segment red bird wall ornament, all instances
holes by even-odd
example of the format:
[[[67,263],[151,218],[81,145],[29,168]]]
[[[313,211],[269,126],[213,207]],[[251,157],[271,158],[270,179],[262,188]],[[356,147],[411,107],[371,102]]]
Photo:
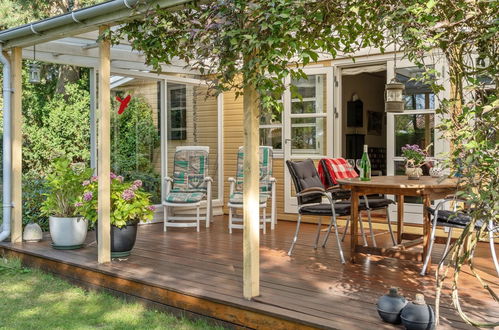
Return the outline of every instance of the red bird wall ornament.
[[[116,100],[121,103],[118,111],[118,113],[120,116],[125,110],[129,104],[129,103],[131,100],[131,95],[129,95],[122,99],[118,96],[116,96]]]

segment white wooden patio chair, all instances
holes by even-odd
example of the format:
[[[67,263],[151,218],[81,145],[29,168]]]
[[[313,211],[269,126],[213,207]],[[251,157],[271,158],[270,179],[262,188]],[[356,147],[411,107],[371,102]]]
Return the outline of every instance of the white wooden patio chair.
[[[266,224],[271,223],[271,230],[275,230],[276,220],[276,181],[272,174],[272,170],[273,148],[268,146],[259,146],[260,183],[259,210],[262,210],[262,223],[260,226],[266,234]],[[237,216],[237,210],[243,208],[243,169],[244,147],[239,147],[237,158],[237,167],[236,178],[231,177],[227,179],[230,183],[230,192],[228,205],[229,211],[229,232],[232,233],[232,229],[243,229],[242,218]],[[267,202],[270,197],[271,201],[271,215],[268,219],[266,215]]]
[[[200,209],[203,201],[206,201],[206,215],[204,219],[208,229],[212,216],[212,191],[211,193],[212,178],[208,176],[208,165],[209,147],[205,146],[178,146],[176,150],[174,158],[174,166],[173,177],[165,177],[166,189],[166,196],[162,204],[164,208],[164,231],[167,231],[167,227],[196,227],[198,233],[200,228]],[[195,208],[196,212],[195,216],[190,215],[174,216],[169,214],[170,208]]]

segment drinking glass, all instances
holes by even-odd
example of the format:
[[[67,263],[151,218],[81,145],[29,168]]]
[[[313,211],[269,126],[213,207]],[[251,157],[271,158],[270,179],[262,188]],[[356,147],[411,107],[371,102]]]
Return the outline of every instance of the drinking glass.
[[[353,159],[347,159],[347,163],[350,165],[351,169],[355,169],[355,160]]]
[[[361,159],[356,159],[356,166],[360,174],[361,168]]]

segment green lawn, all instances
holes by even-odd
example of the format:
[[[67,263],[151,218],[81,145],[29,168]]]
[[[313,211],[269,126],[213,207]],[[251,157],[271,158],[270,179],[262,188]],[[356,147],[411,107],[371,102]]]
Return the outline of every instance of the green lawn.
[[[148,309],[138,303],[131,303],[104,293],[90,292],[74,286],[60,279],[37,270],[22,267],[18,260],[0,258],[0,329],[84,329],[91,328],[114,329],[216,329],[203,321],[193,321],[186,319],[180,319],[168,314]]]

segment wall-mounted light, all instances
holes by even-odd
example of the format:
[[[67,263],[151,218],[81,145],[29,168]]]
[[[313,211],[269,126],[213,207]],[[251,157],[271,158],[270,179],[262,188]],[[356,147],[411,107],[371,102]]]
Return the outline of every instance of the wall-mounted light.
[[[390,82],[385,85],[385,112],[403,112],[405,107],[404,96],[405,85],[397,80],[396,62],[397,48],[396,39],[394,35],[394,78]]]
[[[39,84],[41,81],[41,72],[40,65],[35,62],[34,62],[30,64],[29,69],[29,82],[33,84]],[[36,61],[36,47],[34,44],[33,49],[33,61]]]
[[[405,104],[403,94],[404,96],[405,85],[393,78],[389,83],[385,85],[385,112],[403,112]]]

